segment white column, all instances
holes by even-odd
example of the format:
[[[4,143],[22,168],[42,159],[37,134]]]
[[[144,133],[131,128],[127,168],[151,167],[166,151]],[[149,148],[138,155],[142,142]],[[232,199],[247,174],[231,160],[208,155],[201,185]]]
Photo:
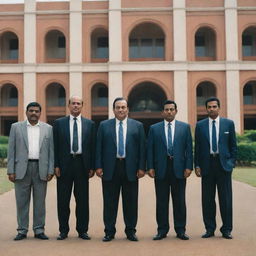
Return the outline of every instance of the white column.
[[[186,122],[188,122],[188,92],[187,83],[188,85],[187,71],[175,71],[174,74],[174,99],[177,104],[178,111],[177,115],[177,119]]]
[[[34,0],[25,0],[24,5],[24,64],[35,64],[36,62],[36,13],[35,15],[36,7],[36,1]],[[24,96],[23,101],[24,99],[24,112],[28,103],[33,102],[31,101],[36,101],[36,73],[28,70],[25,70],[23,76]]]
[[[114,117],[113,110],[113,105],[112,107],[113,102],[116,97],[122,97],[123,95],[122,77],[122,72],[116,71],[118,72],[113,71],[111,72],[109,72],[109,97],[108,104],[109,114],[109,118],[110,118]]]
[[[73,0],[71,1],[70,2],[70,23],[69,21],[70,29],[70,64],[81,64],[82,62],[82,0]],[[75,95],[83,97],[82,96],[82,72],[78,71],[81,69],[76,70],[76,67],[72,67],[70,72],[69,74],[69,78],[70,96]]]
[[[238,48],[238,30],[237,5],[237,0],[225,0],[225,14],[226,48],[226,55],[227,65],[226,78],[227,112],[227,117],[231,119],[235,122],[236,131],[240,133],[241,132],[241,128],[240,101],[240,80],[238,66],[234,62],[239,61]]]
[[[118,62],[122,61],[122,31],[121,24],[122,26],[121,13],[121,1],[113,0],[109,0],[109,61],[112,62]]]
[[[113,0],[109,0],[109,61],[111,66],[111,62],[122,62],[122,31],[121,27],[122,23],[121,16],[121,1]],[[109,108],[109,118],[112,118],[114,116],[113,112],[113,108],[112,106],[113,102],[116,97],[123,97],[123,90],[122,71],[112,71],[110,66],[109,77],[109,98],[108,102]]]
[[[186,5],[185,0],[173,0],[173,31],[174,53],[174,61],[183,61],[183,62],[187,60],[187,54],[186,43],[187,39],[186,34],[186,11],[185,9]],[[177,104],[178,108],[177,120],[178,119],[182,121],[188,122],[188,79],[188,74],[186,70],[179,71],[174,71],[174,99]]]

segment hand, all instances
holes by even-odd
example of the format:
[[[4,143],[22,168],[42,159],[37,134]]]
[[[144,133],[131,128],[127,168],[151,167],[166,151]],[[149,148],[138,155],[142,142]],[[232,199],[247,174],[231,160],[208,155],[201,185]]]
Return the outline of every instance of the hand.
[[[102,178],[103,174],[103,169],[102,168],[98,168],[97,170],[96,168],[96,175],[101,178]]]
[[[47,176],[47,181],[50,181],[53,177],[55,175],[49,174]]]
[[[95,173],[94,170],[89,170],[88,175],[89,178],[92,178],[93,177]]]
[[[55,175],[56,177],[60,177],[61,176],[61,172],[59,167],[56,167],[55,170]]]
[[[184,178],[187,178],[191,175],[192,171],[193,170],[187,169],[185,169],[184,172]]]
[[[201,177],[201,171],[200,167],[196,167],[195,169],[195,173],[197,177]]]
[[[16,174],[8,174],[9,181],[14,182],[15,182],[16,176]]]
[[[149,169],[148,171],[148,175],[152,178],[156,177],[155,176],[155,170],[153,169]]]
[[[139,179],[143,177],[144,177],[145,173],[146,172],[140,169],[137,171],[137,178]]]

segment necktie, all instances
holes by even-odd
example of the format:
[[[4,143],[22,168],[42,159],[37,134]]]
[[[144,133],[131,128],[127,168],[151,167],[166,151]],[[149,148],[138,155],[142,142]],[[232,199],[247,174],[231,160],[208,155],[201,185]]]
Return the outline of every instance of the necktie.
[[[118,140],[119,138],[118,143],[118,155],[121,157],[125,156],[124,155],[124,144],[123,129],[123,125],[122,121],[120,121],[119,125],[119,129],[118,136],[119,136]]]
[[[217,121],[213,120],[212,123],[212,150],[215,154],[217,151],[217,146],[216,131],[216,127],[215,122]]]
[[[72,149],[75,154],[78,150],[78,130],[77,123],[77,119],[76,117],[72,120],[74,120],[73,129],[73,140]]]
[[[172,133],[171,124],[169,121],[168,126],[168,154],[169,156],[173,156],[173,150],[172,137]]]

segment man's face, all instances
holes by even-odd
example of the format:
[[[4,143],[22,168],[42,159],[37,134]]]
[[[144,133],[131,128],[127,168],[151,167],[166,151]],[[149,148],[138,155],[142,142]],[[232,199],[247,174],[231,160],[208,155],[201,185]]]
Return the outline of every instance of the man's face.
[[[113,111],[116,118],[121,121],[125,119],[128,115],[129,111],[127,104],[127,102],[125,100],[122,100],[115,102],[115,105]]]
[[[71,97],[68,107],[70,111],[71,115],[77,117],[81,112],[83,104],[81,99],[77,97],[73,97],[72,99]]]
[[[37,107],[33,106],[35,107],[29,107],[27,111],[26,110],[26,115],[28,120],[31,124],[35,124],[38,123],[39,117],[40,119],[41,112],[39,107]]]
[[[220,109],[218,105],[217,101],[211,101],[207,103],[207,105],[206,109],[209,117],[213,119],[216,119],[218,117]]]
[[[173,104],[167,104],[164,106],[164,110],[162,111],[162,115],[164,119],[168,122],[169,122],[173,121],[177,113],[177,109],[175,109],[175,105]]]

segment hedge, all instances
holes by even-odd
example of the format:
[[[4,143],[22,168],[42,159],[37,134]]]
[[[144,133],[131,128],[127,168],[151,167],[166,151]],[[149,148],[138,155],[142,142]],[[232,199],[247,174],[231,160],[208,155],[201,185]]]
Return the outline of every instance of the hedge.
[[[253,162],[256,163],[256,142],[249,143],[243,142],[242,142],[238,144],[238,148],[237,161],[238,165],[244,165],[249,166],[253,164]]]
[[[0,136],[0,145],[8,144],[8,137],[6,136]]]

